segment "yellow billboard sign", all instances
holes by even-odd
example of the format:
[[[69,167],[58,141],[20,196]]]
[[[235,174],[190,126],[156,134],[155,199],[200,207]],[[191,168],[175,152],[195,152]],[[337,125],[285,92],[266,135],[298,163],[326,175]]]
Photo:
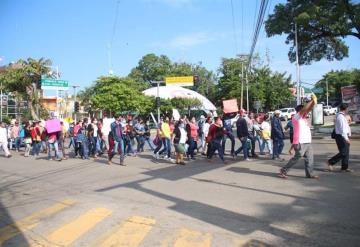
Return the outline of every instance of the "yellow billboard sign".
[[[193,86],[194,84],[194,80],[193,76],[185,76],[181,77],[167,77],[165,78],[166,86]]]

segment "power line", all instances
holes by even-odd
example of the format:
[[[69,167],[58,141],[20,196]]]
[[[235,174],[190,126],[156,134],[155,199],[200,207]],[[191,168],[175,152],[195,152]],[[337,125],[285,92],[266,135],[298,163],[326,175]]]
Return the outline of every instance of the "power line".
[[[112,51],[113,43],[115,38],[117,26],[118,15],[119,9],[120,0],[117,0],[115,14],[115,16],[113,24],[112,32],[110,42],[108,45],[108,58],[109,74],[113,74],[113,70],[112,55]]]
[[[262,0],[260,7],[259,13],[256,26],[253,35],[252,44],[251,49],[249,54],[249,58],[247,68],[248,71],[249,69],[252,58],[256,45],[259,35],[263,22],[266,11],[269,1],[270,0]]]

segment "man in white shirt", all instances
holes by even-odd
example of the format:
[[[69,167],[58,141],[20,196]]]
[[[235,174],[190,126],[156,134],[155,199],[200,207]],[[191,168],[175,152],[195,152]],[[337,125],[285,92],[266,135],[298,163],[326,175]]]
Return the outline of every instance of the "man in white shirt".
[[[295,165],[299,159],[303,156],[305,161],[305,173],[307,178],[313,178],[318,179],[319,177],[313,174],[313,151],[311,143],[312,138],[311,135],[311,131],[307,121],[307,115],[317,103],[317,99],[314,93],[313,95],[312,93],[310,102],[305,105],[298,105],[295,109],[297,113],[292,117],[294,131],[293,136],[293,145],[295,152],[294,157],[290,159],[286,165],[280,170],[279,177],[283,178],[287,178],[287,173],[291,167]]]
[[[11,156],[11,155],[8,149],[8,133],[5,124],[6,123],[0,122],[0,149],[3,149],[5,153],[5,157],[10,158]]]
[[[335,127],[335,139],[339,152],[339,153],[334,156],[330,159],[328,161],[329,171],[333,171],[333,165],[335,165],[338,161],[342,161],[341,167],[341,171],[347,172],[351,172],[351,171],[348,167],[349,158],[350,142],[351,131],[350,128],[346,115],[348,110],[348,106],[346,103],[342,103],[339,107],[340,111],[336,116]]]

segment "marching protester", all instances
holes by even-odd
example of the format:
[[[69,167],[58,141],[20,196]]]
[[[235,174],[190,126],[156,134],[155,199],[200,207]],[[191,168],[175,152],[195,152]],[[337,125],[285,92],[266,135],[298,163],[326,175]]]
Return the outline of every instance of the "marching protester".
[[[274,113],[274,116],[272,117],[271,124],[271,138],[273,141],[273,146],[272,159],[275,160],[279,160],[283,161],[282,157],[281,159],[280,157],[280,153],[281,155],[284,145],[284,134],[283,129],[281,124],[280,115],[280,110],[276,110]]]
[[[249,161],[250,161],[249,156],[248,147],[247,143],[249,134],[248,127],[248,123],[246,119],[245,118],[246,111],[243,109],[242,108],[239,112],[239,117],[236,123],[237,131],[237,136],[239,139],[241,143],[241,145],[235,152],[235,156],[237,156],[243,150],[244,160]]]
[[[39,121],[35,121],[31,130],[32,144],[32,148],[31,152],[33,156],[39,156],[40,151],[41,147],[41,132],[39,124]]]
[[[11,157],[11,153],[9,152],[8,145],[8,131],[6,126],[4,122],[0,122],[0,149],[2,149],[4,151],[5,155],[5,157],[9,158]]]
[[[272,151],[273,151],[272,147],[271,136],[271,127],[269,121],[269,115],[266,114],[264,117],[262,122],[260,126],[262,142],[260,150],[260,154],[265,154],[265,147],[267,148],[270,155],[271,157],[272,155]]]
[[[287,178],[287,174],[291,167],[293,167],[301,157],[304,157],[305,169],[305,174],[307,178],[314,178],[318,180],[319,176],[313,174],[314,159],[313,154],[313,149],[311,144],[312,140],[311,131],[309,126],[307,122],[307,115],[317,103],[317,99],[315,94],[311,94],[311,100],[305,105],[299,105],[295,108],[296,112],[292,119],[293,126],[294,130],[293,141],[293,146],[296,153],[280,171],[279,176],[282,178]]]
[[[203,132],[204,138],[204,142],[202,142],[202,155],[207,155],[208,138],[209,129],[211,124],[212,124],[212,117],[207,117],[207,118],[203,126]]]
[[[143,119],[139,119],[139,121],[135,124],[134,129],[134,130],[136,134],[137,148],[137,153],[144,152],[145,138],[145,125]]]
[[[257,156],[255,153],[256,135],[256,133],[254,129],[254,117],[253,113],[249,114],[245,114],[244,117],[247,123],[247,126],[249,134],[248,134],[247,138],[250,140],[251,144],[251,156],[252,158],[256,158]]]
[[[335,139],[337,147],[339,152],[334,156],[328,160],[328,165],[329,171],[333,171],[333,166],[341,160],[341,171],[346,172],[353,172],[348,168],[349,164],[350,139],[351,135],[351,129],[349,125],[351,122],[351,117],[349,122],[347,118],[348,106],[346,103],[342,103],[339,107],[340,112],[336,114],[335,127],[334,132],[335,130]]]
[[[219,157],[223,163],[225,163],[224,156],[224,154],[221,143],[223,139],[224,135],[224,132],[221,118],[219,117],[214,117],[214,122],[211,126],[209,130],[208,138],[209,142],[211,142],[209,153],[207,158],[208,158],[209,163],[211,161],[212,157],[217,150]]]
[[[160,132],[164,148],[159,152],[159,156],[160,155],[163,153],[165,153],[164,155],[164,159],[171,160],[171,132],[169,124],[169,117],[166,117],[164,122],[161,123]]]
[[[187,140],[188,136],[188,135],[185,129],[185,125],[182,120],[175,122],[174,136],[173,141],[175,149],[176,157],[176,164],[185,165],[184,159],[183,159],[185,152],[185,144]]]
[[[200,119],[197,124],[198,128],[198,137],[200,140],[200,146],[198,146],[198,153],[200,148],[203,155],[204,151],[204,147],[206,144],[205,136],[204,131],[204,126],[206,122],[205,116],[201,114]]]
[[[289,151],[288,151],[290,155],[292,155],[293,145],[293,124],[292,119],[295,114],[292,114],[290,119],[287,123],[285,127],[284,126],[285,131],[288,131],[289,129],[289,133],[290,143],[291,145]]]
[[[111,130],[114,141],[114,145],[113,152],[115,154],[118,152],[120,152],[120,165],[124,165],[124,148],[123,133],[122,126],[121,122],[122,118],[120,114],[117,114],[113,123],[111,123]]]
[[[230,155],[233,156],[234,156],[235,148],[235,140],[232,129],[231,120],[230,115],[226,114],[224,114],[223,119],[224,137],[222,141],[222,148],[225,155],[225,150],[226,142],[227,138],[229,138],[231,142],[231,150]]]
[[[25,137],[24,135],[25,150],[24,157],[26,157],[30,156],[32,142],[31,129],[31,125],[28,121],[27,123],[26,121],[24,129]]]
[[[188,158],[192,160],[195,160],[194,152],[196,148],[197,144],[198,132],[198,127],[196,124],[196,122],[195,117],[192,117],[190,122],[187,123],[186,128],[188,139],[187,141],[189,146],[187,153]]]

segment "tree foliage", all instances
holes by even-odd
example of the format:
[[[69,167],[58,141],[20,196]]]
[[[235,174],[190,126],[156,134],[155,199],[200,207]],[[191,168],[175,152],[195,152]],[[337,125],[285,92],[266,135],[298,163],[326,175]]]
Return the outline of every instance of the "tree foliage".
[[[348,0],[310,0],[306,1],[300,0],[288,0],[286,4],[279,4],[275,6],[274,13],[269,16],[265,24],[266,33],[270,37],[276,35],[287,34],[286,44],[291,44],[290,50],[288,54],[290,61],[294,62],[296,59],[295,34],[295,23],[297,23],[299,51],[299,64],[309,64],[313,61],[318,61],[324,58],[330,61],[335,59],[340,60],[348,56],[348,48],[343,39],[347,36],[352,36],[360,39],[360,4],[352,2]]]
[[[154,54],[147,54],[141,58],[136,67],[132,69],[128,76],[136,81],[140,83],[144,83],[147,87],[151,87],[151,81],[164,81],[165,77],[178,76],[198,76],[199,80],[194,86],[189,88],[207,97],[211,100],[215,100],[216,95],[215,90],[216,92],[215,82],[216,84],[216,76],[213,72],[206,69],[201,63],[197,64],[193,64],[182,62],[172,62],[167,56],[163,55],[158,56]]]
[[[316,87],[318,88],[322,88],[324,89],[322,95],[320,95],[321,99],[325,100],[326,98],[326,82],[328,83],[329,97],[331,99],[333,99],[337,101],[341,101],[341,87],[346,86],[352,85],[356,85],[359,93],[360,91],[360,69],[355,69],[351,70],[347,70],[331,71],[324,75],[323,78],[316,83]]]
[[[81,99],[86,111],[90,112],[98,110],[103,110],[107,112],[114,113],[126,111],[136,111],[142,114],[149,112],[154,108],[154,101],[152,97],[149,97],[142,94],[143,85],[136,82],[132,79],[127,77],[103,76],[98,78],[92,86],[79,93],[80,100]]]
[[[0,75],[0,79],[3,83],[6,90],[14,94],[18,98],[20,98],[29,102],[30,115],[34,119],[39,119],[40,112],[35,111],[37,107],[41,108],[40,101],[40,86],[41,76],[50,74],[51,70],[48,66],[50,66],[52,62],[48,59],[41,58],[38,60],[31,58],[29,58],[26,60],[19,59],[14,65],[8,67],[8,68],[4,73]]]

